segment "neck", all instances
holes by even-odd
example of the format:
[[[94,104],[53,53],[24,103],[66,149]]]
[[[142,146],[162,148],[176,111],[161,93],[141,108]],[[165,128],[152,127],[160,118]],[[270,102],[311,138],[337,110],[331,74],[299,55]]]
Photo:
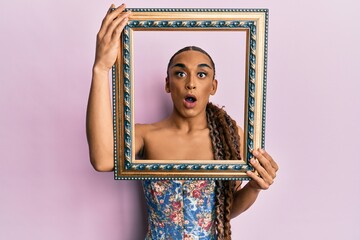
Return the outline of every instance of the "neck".
[[[207,119],[206,115],[206,111],[204,111],[197,115],[192,117],[185,117],[180,114],[174,109],[172,113],[169,117],[170,122],[172,123],[174,127],[180,130],[180,131],[189,132],[197,130],[202,130],[208,127]]]

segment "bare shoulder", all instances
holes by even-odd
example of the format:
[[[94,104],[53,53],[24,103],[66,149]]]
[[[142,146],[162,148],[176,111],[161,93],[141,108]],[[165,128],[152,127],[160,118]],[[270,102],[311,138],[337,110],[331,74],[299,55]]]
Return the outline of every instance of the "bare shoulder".
[[[136,134],[142,135],[147,132],[151,130],[153,128],[153,124],[135,124],[135,130]]]
[[[144,139],[147,134],[152,131],[156,129],[155,128],[153,124],[135,124],[135,137],[137,146],[141,146],[142,147],[144,143]]]
[[[158,133],[165,129],[166,129],[166,124],[167,124],[166,120],[163,120],[158,122],[147,124],[135,124],[135,136],[137,140],[135,140],[139,143],[143,142],[145,138],[153,133]]]
[[[152,124],[135,124],[135,153],[137,154],[142,151],[142,150],[144,146],[144,139],[146,135],[152,128]]]
[[[136,154],[137,154],[142,151],[146,144],[149,140],[155,138],[153,137],[154,133],[156,135],[161,134],[161,132],[164,128],[165,124],[163,120],[159,122],[148,124],[135,124],[135,150]]]
[[[244,133],[243,129],[238,125],[237,124],[238,132],[239,136],[242,138]]]
[[[244,139],[245,137],[243,129],[238,125],[237,125],[240,145],[240,151],[241,159],[244,159],[244,154],[245,148],[244,143],[245,143]]]
[[[163,126],[162,122],[155,122],[157,123],[145,124],[135,124],[135,131],[136,135],[144,137],[146,135],[150,132],[156,131],[161,129]]]

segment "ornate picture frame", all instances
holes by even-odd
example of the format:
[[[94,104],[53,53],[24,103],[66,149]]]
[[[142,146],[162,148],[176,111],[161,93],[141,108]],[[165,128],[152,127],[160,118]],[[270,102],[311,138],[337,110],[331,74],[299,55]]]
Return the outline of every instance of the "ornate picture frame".
[[[268,9],[135,9],[127,9],[133,12],[121,36],[121,45],[116,62],[112,70],[113,117],[114,135],[114,159],[115,165],[114,172],[116,180],[167,179],[203,179],[232,180],[247,180],[246,170],[254,171],[249,161],[253,157],[251,150],[265,147],[265,108],[267,76],[268,15]],[[244,143],[242,148],[244,160],[139,160],[135,158],[135,133],[134,110],[134,88],[133,31],[153,31],[155,35],[157,31],[220,31],[246,31],[246,54],[244,114]]]

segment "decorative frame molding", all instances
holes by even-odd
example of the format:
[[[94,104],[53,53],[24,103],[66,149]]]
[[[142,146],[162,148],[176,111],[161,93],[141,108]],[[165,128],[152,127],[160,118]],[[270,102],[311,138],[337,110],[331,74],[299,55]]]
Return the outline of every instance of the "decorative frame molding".
[[[132,15],[121,36],[121,45],[117,60],[112,70],[114,145],[115,180],[165,179],[204,179],[231,180],[248,179],[245,171],[254,170],[249,161],[253,156],[250,151],[259,147],[264,148],[265,142],[265,125],[267,65],[268,27],[268,9],[172,9],[132,8],[127,10],[132,10]],[[247,53],[245,87],[245,108],[243,160],[147,160],[135,160],[135,137],[134,108],[133,47],[132,41],[133,37],[133,31],[181,31],[247,31]]]

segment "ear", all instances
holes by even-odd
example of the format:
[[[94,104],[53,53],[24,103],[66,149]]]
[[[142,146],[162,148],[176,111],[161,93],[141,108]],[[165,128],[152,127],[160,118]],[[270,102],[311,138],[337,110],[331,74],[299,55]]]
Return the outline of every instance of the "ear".
[[[165,86],[165,90],[167,93],[171,93],[170,92],[169,80],[167,76],[166,78],[165,81],[166,79]]]
[[[218,82],[215,78],[212,82],[212,88],[210,93],[211,95],[215,95],[215,94],[217,90]]]

